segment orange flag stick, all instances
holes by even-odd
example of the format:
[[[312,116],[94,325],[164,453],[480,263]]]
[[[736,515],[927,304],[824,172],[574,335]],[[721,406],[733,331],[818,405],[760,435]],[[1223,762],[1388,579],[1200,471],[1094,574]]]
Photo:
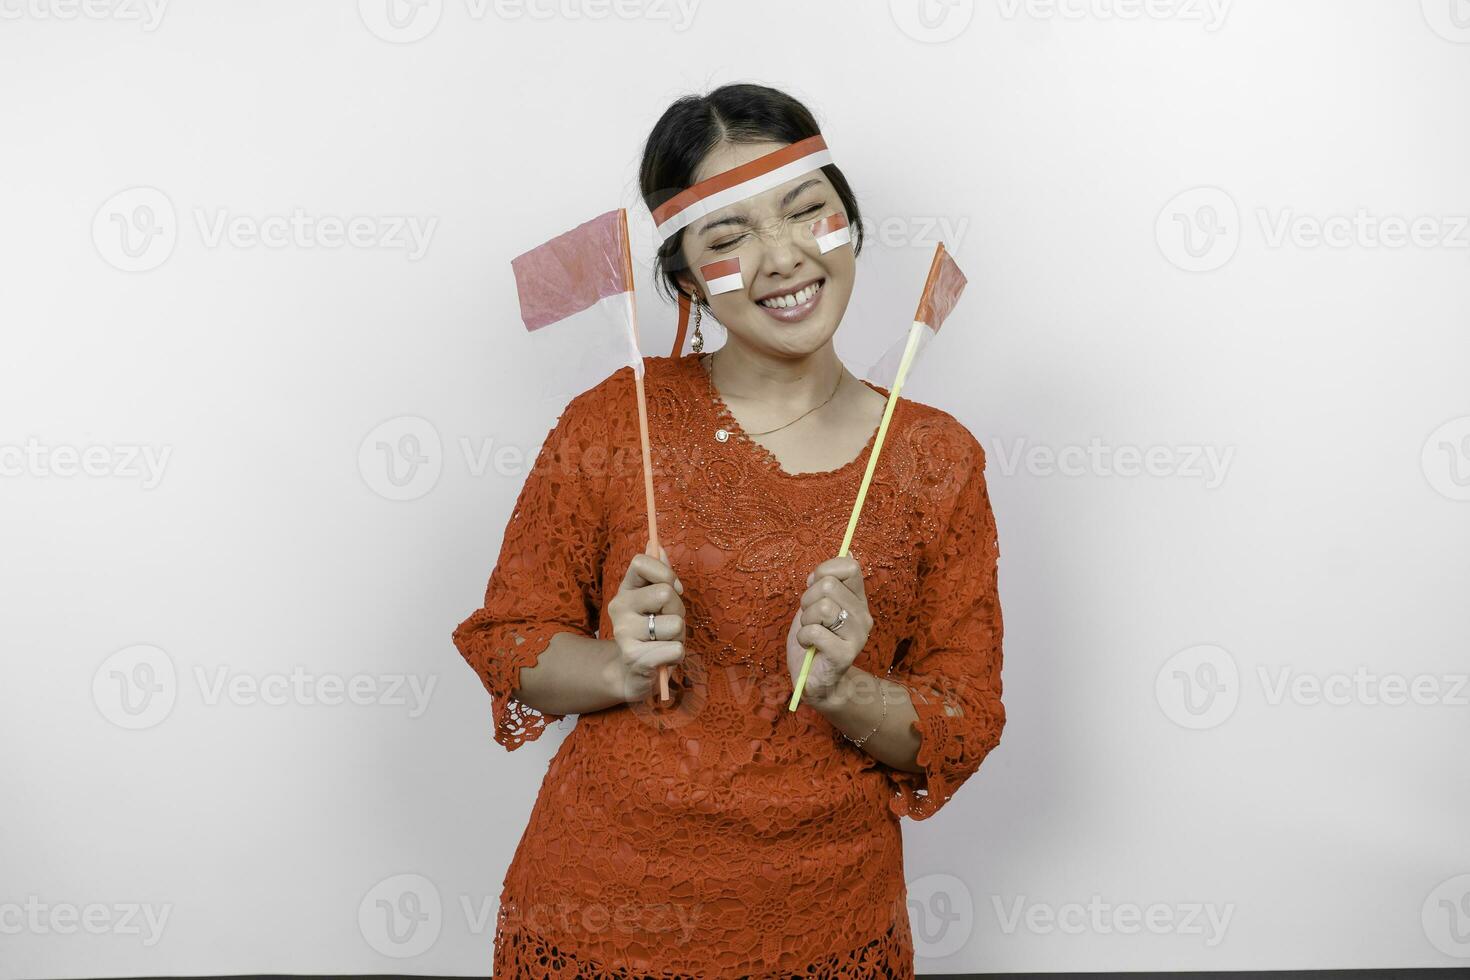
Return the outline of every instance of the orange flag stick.
[[[648,528],[648,543],[644,553],[658,559],[661,549],[658,533],[645,388],[642,372],[634,372],[635,380]],[[620,209],[621,233],[625,281],[630,285],[627,294],[635,347],[638,347],[636,304],[635,294],[632,288],[633,276],[626,209]],[[661,665],[658,673],[659,699],[668,702],[671,698],[669,687],[669,666]]]
[[[512,262],[523,321],[528,330],[535,331],[620,295],[624,297],[626,317],[612,324],[625,333],[619,342],[635,377],[649,534],[646,553],[655,558],[660,552],[655,505],[642,355],[637,336],[635,293],[626,208],[604,213],[516,257]],[[660,667],[661,700],[670,701],[668,667]]]

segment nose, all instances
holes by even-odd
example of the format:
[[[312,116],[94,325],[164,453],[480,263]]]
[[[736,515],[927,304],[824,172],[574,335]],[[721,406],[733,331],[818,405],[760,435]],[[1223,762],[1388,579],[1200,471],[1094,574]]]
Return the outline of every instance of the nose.
[[[791,279],[802,272],[804,261],[803,254],[790,223],[783,222],[779,227],[773,229],[766,235],[762,236],[765,245],[760,274],[778,280]]]

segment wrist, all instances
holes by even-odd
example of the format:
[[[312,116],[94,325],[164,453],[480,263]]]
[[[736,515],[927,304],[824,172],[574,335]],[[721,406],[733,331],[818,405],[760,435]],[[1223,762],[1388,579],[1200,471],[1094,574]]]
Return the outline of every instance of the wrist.
[[[607,640],[604,652],[605,656],[599,669],[600,687],[605,698],[613,705],[626,703],[627,685],[621,652],[615,640]]]
[[[862,671],[854,667],[849,667],[839,678],[830,691],[823,695],[811,699],[812,707],[830,719],[842,713],[854,700],[854,685]]]

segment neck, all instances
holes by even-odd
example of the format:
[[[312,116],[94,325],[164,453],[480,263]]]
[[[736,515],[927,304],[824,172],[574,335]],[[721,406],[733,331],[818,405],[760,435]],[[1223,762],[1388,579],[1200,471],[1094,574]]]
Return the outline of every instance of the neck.
[[[727,400],[758,402],[773,409],[802,410],[829,398],[845,370],[830,341],[810,354],[794,358],[773,356],[750,348],[729,335],[726,343],[711,359],[711,370],[718,379],[721,396]]]

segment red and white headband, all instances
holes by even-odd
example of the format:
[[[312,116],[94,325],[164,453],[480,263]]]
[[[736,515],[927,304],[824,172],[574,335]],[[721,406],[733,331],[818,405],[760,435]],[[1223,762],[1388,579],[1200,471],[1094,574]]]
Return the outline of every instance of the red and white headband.
[[[815,135],[777,149],[755,159],[692,185],[653,210],[652,215],[657,233],[665,241],[695,221],[728,205],[766,191],[801,175],[819,169],[833,161],[822,135]]]

